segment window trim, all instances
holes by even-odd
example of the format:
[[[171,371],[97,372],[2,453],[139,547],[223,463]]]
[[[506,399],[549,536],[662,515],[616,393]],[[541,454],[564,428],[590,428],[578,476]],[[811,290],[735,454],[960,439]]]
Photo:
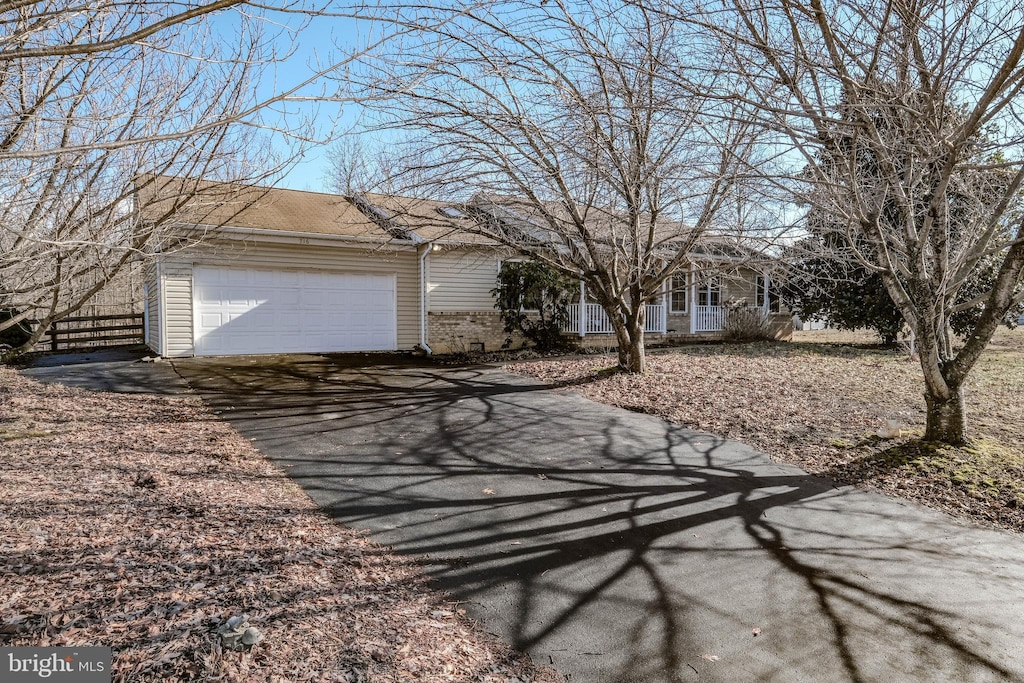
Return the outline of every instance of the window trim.
[[[720,279],[717,275],[709,278],[699,285],[695,285],[695,305],[709,307],[722,307],[722,284]],[[707,302],[706,304],[700,304],[700,298],[703,293]],[[712,292],[719,302],[712,303]]]
[[[781,313],[781,299],[771,286],[771,280],[768,276],[758,274],[755,279],[755,295],[756,305],[771,313]]]
[[[671,277],[669,292],[669,312],[673,314],[688,314],[690,295],[689,294],[690,282],[689,273],[684,271],[680,271],[673,274]],[[676,308],[676,295],[681,295],[683,299],[683,308]],[[682,279],[682,286],[678,287],[676,282],[677,278]]]

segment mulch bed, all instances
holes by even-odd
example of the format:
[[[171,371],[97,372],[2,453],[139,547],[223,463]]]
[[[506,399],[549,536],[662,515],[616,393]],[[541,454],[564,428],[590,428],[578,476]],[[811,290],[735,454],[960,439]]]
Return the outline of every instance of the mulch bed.
[[[229,681],[561,681],[557,672],[537,666],[468,619],[457,604],[431,591],[412,560],[393,556],[359,532],[343,528],[325,517],[302,491],[225,424],[215,419],[194,396],[164,397],[99,393],[41,384],[0,367],[0,644],[11,646],[107,645],[114,649],[113,673],[116,681],[218,680]],[[228,619],[244,615],[263,640],[241,652],[231,649],[218,633]]]
[[[553,386],[570,388],[594,400],[660,416],[678,424],[746,442],[778,459],[845,483],[853,483],[914,500],[981,523],[1024,532],[1024,382],[1024,330],[1001,331],[976,368],[968,389],[971,432],[976,441],[970,449],[921,449],[918,444],[925,423],[920,365],[898,350],[865,347],[865,343],[774,343],[695,345],[651,353],[648,357],[648,373],[642,376],[614,373],[615,357],[607,355],[521,362],[506,366],[511,371],[532,375]],[[896,425],[900,436],[878,435]]]

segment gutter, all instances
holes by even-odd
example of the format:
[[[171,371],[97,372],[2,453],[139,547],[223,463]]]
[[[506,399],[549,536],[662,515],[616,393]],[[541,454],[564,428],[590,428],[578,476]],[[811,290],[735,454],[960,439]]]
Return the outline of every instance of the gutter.
[[[416,246],[419,258],[420,292],[420,347],[425,351],[428,356],[432,355],[432,351],[427,342],[427,291],[426,268],[426,258],[432,248],[432,243],[428,242],[422,242]]]
[[[266,238],[265,241],[288,243],[310,244],[338,242],[342,243],[390,247],[400,250],[407,250],[418,244],[419,237],[405,241],[380,237],[343,235],[298,231],[235,227],[227,225],[211,225],[198,223],[196,224],[184,224],[179,228],[186,231],[197,230],[203,234],[199,242],[204,242],[221,236],[226,239],[236,236],[249,236],[255,238]]]

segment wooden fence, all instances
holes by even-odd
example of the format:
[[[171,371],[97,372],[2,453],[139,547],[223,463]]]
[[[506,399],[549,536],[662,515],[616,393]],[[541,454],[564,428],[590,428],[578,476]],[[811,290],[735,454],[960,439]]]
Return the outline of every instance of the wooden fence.
[[[145,343],[144,314],[84,316],[70,317],[54,322],[46,333],[48,340],[40,343],[39,347],[53,351],[139,344]]]

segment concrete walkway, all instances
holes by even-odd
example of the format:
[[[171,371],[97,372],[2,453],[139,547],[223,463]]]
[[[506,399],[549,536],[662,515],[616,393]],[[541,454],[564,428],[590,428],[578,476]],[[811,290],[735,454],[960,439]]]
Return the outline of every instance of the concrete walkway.
[[[552,664],[577,683],[688,681],[1024,681],[1024,537],[959,524],[942,514],[861,490],[838,487],[737,444],[670,425],[659,419],[593,403],[566,390],[551,390],[491,368],[447,369],[395,358],[294,356],[269,358],[187,360],[175,363],[180,373],[237,429],[282,466],[334,517],[421,561],[440,587],[464,601],[469,613],[539,662]]]

